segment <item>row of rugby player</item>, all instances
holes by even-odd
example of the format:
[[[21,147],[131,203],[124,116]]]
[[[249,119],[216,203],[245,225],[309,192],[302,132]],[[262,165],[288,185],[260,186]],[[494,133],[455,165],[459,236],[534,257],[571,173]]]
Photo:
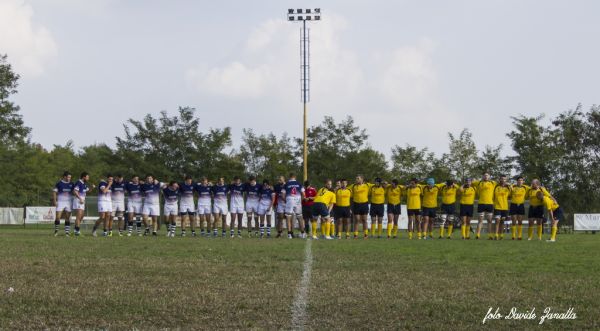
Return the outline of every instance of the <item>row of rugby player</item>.
[[[112,222],[115,215],[118,220],[119,235],[123,235],[127,218],[127,236],[132,235],[134,218],[138,235],[142,235],[142,222],[145,228],[144,235],[157,235],[161,191],[164,198],[164,214],[168,219],[168,236],[175,236],[176,216],[181,216],[182,236],[184,236],[187,223],[195,237],[197,220],[202,234],[217,236],[221,224],[222,236],[226,235],[226,214],[231,213],[230,236],[234,238],[237,221],[237,236],[241,237],[243,212],[247,212],[249,236],[254,222],[255,236],[271,236],[271,212],[275,208],[277,236],[282,236],[283,222],[287,220],[288,238],[293,238],[294,216],[298,221],[301,239],[306,237],[306,231],[312,231],[312,238],[317,239],[317,228],[319,219],[322,237],[328,239],[342,236],[358,238],[361,223],[365,238],[369,238],[368,215],[372,216],[370,235],[381,238],[385,203],[388,215],[387,238],[396,238],[398,231],[398,218],[401,212],[400,204],[405,196],[408,213],[408,238],[412,239],[415,231],[418,239],[433,238],[433,223],[438,211],[438,197],[441,196],[441,215],[440,238],[451,238],[457,201],[460,207],[461,235],[462,239],[470,239],[470,221],[474,214],[475,197],[478,198],[478,224],[475,238],[480,239],[484,219],[488,222],[488,239],[503,239],[503,221],[512,219],[512,239],[522,240],[522,225],[525,214],[525,200],[529,200],[528,225],[528,239],[532,240],[535,224],[541,241],[544,206],[553,223],[550,241],[555,241],[557,223],[562,217],[561,209],[556,201],[537,179],[532,180],[531,185],[525,185],[522,177],[518,177],[514,185],[508,184],[506,176],[500,175],[498,181],[490,179],[489,173],[484,173],[480,181],[468,179],[461,185],[450,180],[436,184],[434,178],[428,178],[423,185],[415,178],[406,185],[400,185],[396,179],[388,183],[378,178],[372,183],[366,182],[362,175],[357,176],[354,184],[349,185],[346,180],[338,180],[335,185],[328,179],[318,191],[308,184],[301,185],[291,173],[287,180],[282,175],[274,186],[267,179],[260,185],[253,176],[244,184],[238,176],[228,185],[222,177],[214,185],[205,178],[195,183],[190,176],[182,182],[161,183],[148,174],[143,182],[136,175],[126,182],[121,175],[109,175],[98,184],[98,210],[100,214],[92,232],[94,236],[101,223],[104,227],[103,236],[112,236]],[[54,188],[54,203],[56,207],[55,234],[57,235],[61,217],[65,217],[65,233],[69,236],[71,210],[75,211],[75,235],[80,235],[80,227],[85,207],[85,195],[96,186],[89,186],[89,174],[82,173],[78,182],[72,183],[70,173],[66,172]],[[303,224],[306,218],[311,218],[311,226]],[[125,207],[125,192],[129,198]]]

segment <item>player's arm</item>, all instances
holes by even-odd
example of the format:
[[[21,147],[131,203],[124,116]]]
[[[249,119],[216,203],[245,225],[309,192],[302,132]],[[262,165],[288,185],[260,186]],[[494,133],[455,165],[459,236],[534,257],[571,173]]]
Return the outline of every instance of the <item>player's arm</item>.
[[[271,207],[275,205],[276,205],[277,197],[277,195],[274,191],[271,195]]]
[[[328,207],[329,212],[330,214],[334,206],[337,201],[336,200],[336,194],[334,194],[336,193],[332,194],[332,198]]]
[[[57,187],[55,187],[52,192],[53,202],[53,206],[57,207],[57,197],[58,193],[57,195],[58,190]]]
[[[82,197],[80,195],[79,188],[77,187],[75,187],[73,191],[73,195],[81,202],[79,203],[83,203],[84,201]]]

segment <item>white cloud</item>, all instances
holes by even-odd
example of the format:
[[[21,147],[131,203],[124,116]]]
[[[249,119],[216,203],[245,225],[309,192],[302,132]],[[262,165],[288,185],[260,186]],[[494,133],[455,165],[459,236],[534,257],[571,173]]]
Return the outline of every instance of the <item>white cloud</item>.
[[[300,90],[299,75],[300,65],[299,42],[299,25],[280,19],[273,19],[265,22],[253,30],[249,35],[242,49],[236,59],[224,65],[200,69],[196,68],[188,70],[187,77],[192,86],[201,92],[219,96],[241,98],[260,98],[268,95],[285,100],[300,100]],[[339,32],[347,27],[344,18],[333,16],[326,21],[318,22],[311,25],[311,79],[318,83],[310,85],[312,93],[319,95],[326,94],[333,95],[338,94],[351,95],[357,90],[361,75],[356,53],[343,48],[338,39]]]
[[[39,75],[43,73],[47,62],[57,54],[57,46],[49,30],[45,27],[35,23],[33,20],[34,13],[32,7],[23,1],[17,0],[0,0],[0,52],[8,54],[9,58],[9,62],[13,64],[15,71],[21,74],[28,75]]]

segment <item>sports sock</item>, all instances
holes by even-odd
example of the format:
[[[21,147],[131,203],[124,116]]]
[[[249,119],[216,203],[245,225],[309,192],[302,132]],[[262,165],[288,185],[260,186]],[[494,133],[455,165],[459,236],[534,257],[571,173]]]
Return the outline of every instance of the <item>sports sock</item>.
[[[537,231],[538,237],[541,241],[543,229],[543,224],[542,226],[541,224],[537,226]]]
[[[512,239],[515,239],[516,237],[516,226],[514,225],[512,226],[511,227],[511,235]]]
[[[65,227],[64,229],[66,234],[69,234],[70,232],[70,220],[66,220],[65,223]]]
[[[421,232],[417,232],[417,235],[420,240],[422,236]]]
[[[314,220],[312,221],[311,222],[311,230],[312,236],[317,236],[317,222],[318,221]]]
[[[465,232],[466,228],[466,226],[465,225],[461,225],[461,236],[462,238],[466,238]]]
[[[266,227],[267,236],[270,236],[271,234],[271,227],[269,226]]]
[[[75,228],[75,232],[78,233],[80,232],[80,227],[78,226],[73,227]]]
[[[60,223],[60,220],[55,220],[54,224],[54,228],[55,232],[58,232]]]
[[[448,226],[447,233],[447,237],[450,238],[452,234],[453,230],[453,225],[451,224],[449,225]]]
[[[359,232],[360,231],[354,231],[354,236],[358,236]]]
[[[533,235],[533,231],[534,231],[533,225],[529,225],[528,230],[528,239],[532,239]]]
[[[555,225],[553,225],[551,231],[551,240],[555,240],[556,238],[557,230],[557,226]]]
[[[399,226],[395,225],[393,227],[393,235],[395,238],[398,234],[398,227]]]
[[[377,226],[378,237],[379,236],[383,235],[382,234],[382,228],[383,224],[382,223],[378,223]]]
[[[388,223],[387,228],[387,236],[390,237],[391,237],[393,228],[392,224]]]
[[[441,225],[439,231],[440,232],[439,236],[442,237],[444,236],[444,229],[443,225]]]
[[[329,235],[332,237],[336,236],[335,235],[335,231],[336,227],[334,223],[330,222],[329,225],[329,230],[330,228]]]
[[[413,231],[409,231],[408,234],[409,239],[412,239],[413,235]]]
[[[369,234],[369,229],[367,228],[365,228],[363,232],[364,232],[364,236],[368,236]]]
[[[522,232],[523,228],[522,224],[518,225],[517,224],[517,228],[518,238],[522,238]]]
[[[372,222],[371,225],[371,235],[374,236],[375,236],[375,232],[376,226],[375,222]],[[365,234],[368,234],[368,231],[365,231]]]
[[[324,234],[325,232],[325,236],[329,236],[330,228],[331,224],[329,222],[325,222],[325,223],[321,225],[324,226],[325,229]]]

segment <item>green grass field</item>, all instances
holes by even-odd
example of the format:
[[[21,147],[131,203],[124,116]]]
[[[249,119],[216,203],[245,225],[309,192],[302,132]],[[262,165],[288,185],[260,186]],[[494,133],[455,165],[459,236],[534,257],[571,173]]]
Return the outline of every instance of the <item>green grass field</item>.
[[[306,241],[298,239],[226,239],[146,237],[78,238],[52,237],[50,229],[41,227],[31,229],[0,227],[0,329],[157,329],[170,328],[193,329],[291,329],[292,307],[304,269]],[[600,236],[589,234],[559,235],[557,243],[518,241],[407,240],[404,232],[399,240],[320,240],[311,243],[312,271],[308,289],[305,325],[307,329],[522,329],[598,329],[600,305]],[[574,320],[551,320],[538,327],[539,320],[494,320],[482,325],[483,317],[490,307],[499,307],[504,314],[513,306],[523,312],[535,307],[539,317],[546,306],[562,312],[573,306],[578,318]]]

